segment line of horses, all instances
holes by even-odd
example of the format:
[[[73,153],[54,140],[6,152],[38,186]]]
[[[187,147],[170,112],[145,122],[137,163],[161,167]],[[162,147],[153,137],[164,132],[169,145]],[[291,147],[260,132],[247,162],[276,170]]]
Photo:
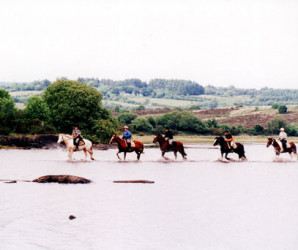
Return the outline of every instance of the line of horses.
[[[119,153],[124,153],[124,161],[127,153],[135,152],[137,155],[137,159],[139,160],[142,153],[144,153],[144,144],[140,141],[134,139],[129,151],[125,140],[116,135],[113,135],[110,141],[110,144],[117,143],[118,147],[117,157],[120,159]],[[246,159],[244,147],[241,143],[235,143],[236,147],[230,147],[223,136],[217,136],[214,140],[213,146],[219,145],[220,147],[221,157],[226,159],[231,160],[228,156],[229,153],[236,153],[241,161]],[[174,141],[170,147],[165,139],[162,135],[158,134],[153,140],[153,143],[158,143],[160,148],[162,157],[166,159],[165,153],[169,152],[173,152],[175,156],[176,160],[178,151],[181,154],[182,158],[186,160],[187,155],[184,149],[183,143],[179,141]],[[280,144],[272,137],[268,137],[266,147],[273,146],[275,153],[278,157],[282,153],[289,153],[292,159],[292,155],[297,155],[296,145],[292,142],[289,143],[289,146],[286,151],[283,152]],[[65,144],[68,151],[68,155],[69,161],[72,161],[72,155],[74,151],[75,147],[73,143],[73,136],[65,134],[60,134],[57,143],[59,144],[63,141]],[[84,151],[85,155],[85,161],[87,158],[87,153],[89,153],[91,160],[94,160],[93,156],[92,143],[90,140],[84,139],[79,146],[78,151]]]

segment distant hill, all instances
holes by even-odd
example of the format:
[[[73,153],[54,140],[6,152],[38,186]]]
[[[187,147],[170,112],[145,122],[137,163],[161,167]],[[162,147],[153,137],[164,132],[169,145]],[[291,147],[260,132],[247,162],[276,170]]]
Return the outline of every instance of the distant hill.
[[[210,85],[203,87],[199,83],[187,80],[167,79],[155,79],[145,82],[139,79],[128,79],[120,81],[116,81],[108,79],[88,78],[78,78],[77,81],[85,83],[95,88],[99,91],[103,93],[104,99],[103,105],[110,109],[114,109],[118,107],[122,109],[135,109],[143,105],[146,109],[167,108],[171,108],[212,109],[222,107],[245,106],[270,106],[275,103],[287,105],[298,105],[298,89],[281,89],[263,88],[259,90],[255,89],[241,89],[233,86],[225,87],[215,87]],[[39,95],[52,83],[48,80],[43,80],[26,83],[8,83],[0,82],[1,87],[9,91],[16,102],[23,103],[32,95]]]

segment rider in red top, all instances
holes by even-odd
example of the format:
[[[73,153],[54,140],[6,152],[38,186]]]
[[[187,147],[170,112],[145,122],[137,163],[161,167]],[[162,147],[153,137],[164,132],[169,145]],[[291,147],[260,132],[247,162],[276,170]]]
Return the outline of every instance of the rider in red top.
[[[227,131],[225,131],[225,141],[228,142],[228,145],[231,150],[231,147],[234,147],[234,139],[231,133]]]

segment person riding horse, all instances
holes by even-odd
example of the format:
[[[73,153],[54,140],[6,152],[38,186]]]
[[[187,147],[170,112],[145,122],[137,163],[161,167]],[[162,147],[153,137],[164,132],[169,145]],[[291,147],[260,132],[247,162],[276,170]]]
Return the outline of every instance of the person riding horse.
[[[229,147],[229,149],[233,149],[232,150],[236,148],[236,146],[234,142],[234,139],[231,133],[227,131],[225,131],[225,140],[227,143]]]
[[[285,128],[280,128],[279,139],[282,144],[282,151],[280,152],[286,152],[287,150],[287,134],[284,129]]]
[[[167,150],[171,150],[172,148],[173,138],[173,134],[169,129],[167,126],[165,129],[165,133],[164,137],[167,142]]]
[[[129,131],[127,126],[124,126],[124,131],[122,136],[122,140],[123,138],[126,142],[127,146],[127,150],[130,151],[131,149],[131,141],[132,135],[131,137],[131,132]]]
[[[76,147],[74,151],[77,151],[79,146],[80,141],[83,141],[83,137],[81,136],[81,132],[78,128],[78,126],[74,126],[73,132],[72,133],[73,139],[73,143],[75,146]]]

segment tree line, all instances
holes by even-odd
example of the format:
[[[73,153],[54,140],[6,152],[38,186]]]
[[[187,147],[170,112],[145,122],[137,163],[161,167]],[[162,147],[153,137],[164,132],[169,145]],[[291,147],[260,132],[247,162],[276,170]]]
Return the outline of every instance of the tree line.
[[[252,129],[245,128],[241,126],[229,126],[219,123],[214,119],[203,121],[190,112],[177,110],[160,116],[155,118],[153,117],[144,118],[137,115],[126,110],[120,112],[118,116],[114,117],[110,111],[102,105],[103,94],[96,89],[82,82],[65,80],[58,80],[47,87],[41,97],[34,96],[29,98],[27,103],[25,109],[17,109],[13,100],[8,91],[4,89],[0,89],[0,134],[8,135],[12,133],[21,134],[70,133],[75,125],[81,129],[85,138],[91,139],[94,142],[108,142],[112,134],[120,132],[124,125],[128,125],[134,133],[142,133],[151,134],[162,133],[165,127],[168,127],[177,133],[180,132],[202,135],[214,135],[223,134],[224,130],[229,130],[235,135],[245,133],[257,135],[260,134],[276,134],[280,127],[285,127],[289,135],[297,136],[297,126],[290,124],[283,120],[279,119],[275,119],[268,123],[267,128],[257,125]]]

